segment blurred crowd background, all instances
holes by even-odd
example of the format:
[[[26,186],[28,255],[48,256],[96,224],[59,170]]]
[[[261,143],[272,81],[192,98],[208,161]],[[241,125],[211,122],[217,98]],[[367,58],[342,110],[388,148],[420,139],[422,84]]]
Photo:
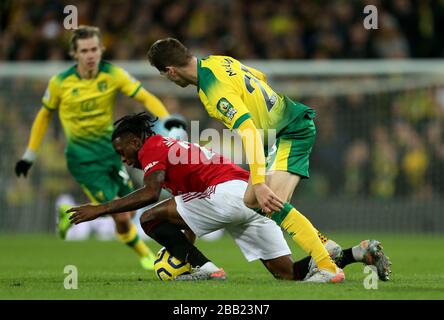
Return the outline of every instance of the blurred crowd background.
[[[63,29],[63,6],[73,3],[78,8],[79,24],[97,25],[101,28],[106,49],[104,58],[110,60],[145,60],[147,49],[155,40],[168,36],[178,37],[198,56],[213,54],[231,55],[241,60],[250,59],[359,59],[442,58],[444,51],[444,0],[344,1],[285,0],[277,1],[180,0],[120,1],[81,1],[15,0],[1,2],[0,27],[0,62],[25,61],[68,61],[69,33]],[[296,202],[322,198],[331,209],[334,199],[372,199],[376,201],[440,201],[444,195],[444,86],[436,85],[367,94],[360,92],[325,96],[305,95],[291,97],[316,109],[318,134],[311,160],[311,180],[303,183],[296,195]],[[0,69],[0,169],[0,199],[5,217],[0,223],[0,229],[17,224],[15,211],[46,211],[62,191],[74,194],[80,202],[86,201],[75,182],[67,173],[63,152],[64,137],[57,118],[53,121],[28,181],[14,177],[13,166],[25,149],[32,122],[38,110],[48,79],[2,78]],[[182,98],[172,95],[159,95],[170,111],[181,113],[189,120],[201,120],[200,128],[223,128],[217,121],[210,120],[197,98]],[[363,8],[370,3],[378,8],[379,30],[366,30],[363,26]],[[131,111],[141,110],[141,106],[129,99],[120,96],[115,118]],[[419,228],[433,231],[436,227],[434,218],[425,221]],[[343,222],[359,205],[347,209]],[[374,211],[382,210],[386,204],[373,205]],[[53,215],[47,215],[47,226],[53,223]],[[435,204],[433,210],[440,211]]]
[[[247,0],[232,1],[228,0],[115,0],[65,1],[43,0],[2,0],[0,51],[0,60],[52,60],[69,59],[67,52],[67,41],[62,22],[64,18],[63,9],[65,5],[72,4],[78,8],[79,23],[99,26],[103,31],[108,57],[117,60],[144,59],[149,44],[162,37],[173,35],[199,51],[230,55],[243,59],[306,59],[440,57],[444,52],[444,2],[440,0],[393,0],[389,1],[367,0],[265,0],[261,1]],[[378,30],[369,32],[363,28],[362,22],[364,17],[363,8],[371,3],[378,9]]]

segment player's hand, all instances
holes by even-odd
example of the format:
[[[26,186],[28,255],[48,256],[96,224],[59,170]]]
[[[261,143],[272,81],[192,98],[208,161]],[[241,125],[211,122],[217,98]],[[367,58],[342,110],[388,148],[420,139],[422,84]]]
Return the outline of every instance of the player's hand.
[[[89,205],[84,205],[76,207],[70,208],[67,212],[67,213],[71,213],[70,218],[69,218],[72,224],[77,224],[88,221],[93,220],[97,218],[103,214],[103,212],[100,206],[95,205],[91,205],[87,204]]]
[[[27,174],[33,163],[22,159],[18,161],[15,166],[15,172],[18,178],[20,175],[22,175],[26,178]]]
[[[253,185],[254,192],[257,200],[260,206],[264,213],[268,215],[276,211],[280,211],[283,207],[283,201],[277,197],[277,196],[264,182],[259,184]]]

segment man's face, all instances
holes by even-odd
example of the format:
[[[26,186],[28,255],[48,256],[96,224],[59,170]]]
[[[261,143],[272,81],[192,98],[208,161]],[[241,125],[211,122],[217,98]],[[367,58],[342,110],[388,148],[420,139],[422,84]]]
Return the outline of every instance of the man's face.
[[[100,61],[102,57],[102,49],[98,38],[99,37],[95,36],[90,38],[84,39],[77,39],[77,49],[75,52],[74,57],[82,68],[87,71],[92,71],[96,70]]]
[[[123,137],[118,137],[114,139],[112,143],[115,150],[120,156],[123,163],[127,164],[129,166],[136,168],[141,169],[141,165],[138,159],[138,153],[141,148],[143,144],[141,139],[132,134],[130,134]]]
[[[189,82],[183,78],[177,68],[176,68],[172,66],[168,66],[170,67],[166,67],[166,71],[160,71],[160,74],[165,77],[169,80],[173,82],[177,85],[181,87],[187,87],[189,84]]]

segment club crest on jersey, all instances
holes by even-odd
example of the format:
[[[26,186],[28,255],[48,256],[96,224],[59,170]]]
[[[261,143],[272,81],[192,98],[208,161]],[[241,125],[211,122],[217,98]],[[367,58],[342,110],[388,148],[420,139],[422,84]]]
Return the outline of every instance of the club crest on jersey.
[[[219,112],[220,112],[225,116],[231,120],[232,120],[237,111],[230,103],[227,99],[223,98],[221,98],[217,104],[217,108]]]
[[[78,96],[79,92],[79,89],[77,88],[73,88],[72,91],[72,96]]]
[[[106,80],[102,80],[104,81],[100,81],[97,85],[98,90],[102,92],[105,91],[106,91],[107,87],[107,83]]]

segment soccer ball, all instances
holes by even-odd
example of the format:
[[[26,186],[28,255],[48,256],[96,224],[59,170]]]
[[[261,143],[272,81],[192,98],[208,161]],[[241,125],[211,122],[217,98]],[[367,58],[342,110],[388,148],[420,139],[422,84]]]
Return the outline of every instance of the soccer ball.
[[[163,281],[173,280],[175,277],[183,274],[190,273],[191,265],[187,263],[182,262],[173,256],[163,247],[159,251],[157,254],[157,257],[154,263],[154,270],[158,278]]]

